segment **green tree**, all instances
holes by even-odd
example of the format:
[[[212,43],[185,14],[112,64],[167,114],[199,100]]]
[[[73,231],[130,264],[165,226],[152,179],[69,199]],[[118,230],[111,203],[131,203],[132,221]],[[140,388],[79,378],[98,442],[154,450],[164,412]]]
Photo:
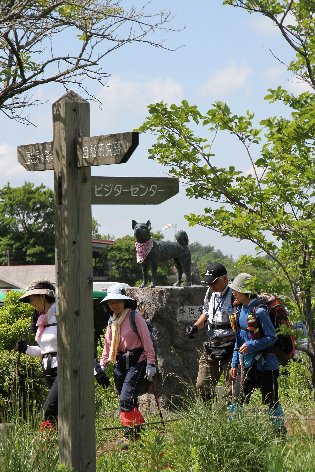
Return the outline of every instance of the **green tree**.
[[[136,6],[120,0],[0,0],[0,108],[8,117],[24,121],[29,119],[22,112],[31,105],[40,103],[29,92],[37,86],[50,83],[60,83],[67,89],[72,86],[80,88],[91,98],[91,94],[87,79],[97,80],[101,84],[105,83],[110,74],[101,69],[102,59],[126,44],[143,43],[167,49],[162,40],[153,40],[158,29],[165,32],[171,19],[169,11],[150,12],[150,2],[137,2]],[[69,40],[62,40],[66,31]]]
[[[306,322],[310,344],[309,356],[312,362],[313,384],[315,388],[315,355],[314,314],[315,306],[313,298],[315,277],[315,170],[314,166],[315,126],[315,93],[303,93],[299,96],[295,96],[279,86],[276,90],[269,90],[265,100],[272,102],[279,101],[286,112],[286,116],[271,116],[255,125],[254,114],[247,110],[242,117],[234,114],[226,103],[216,102],[205,114],[184,100],[180,106],[158,103],[149,106],[149,116],[139,131],[154,131],[157,135],[157,140],[150,150],[150,157],[170,168],[170,174],[180,178],[187,186],[187,195],[192,198],[201,198],[209,202],[203,213],[185,215],[191,225],[199,224],[227,236],[249,240],[256,244],[258,253],[262,252],[279,267],[276,276],[281,278],[288,287],[298,316]],[[315,65],[314,18],[314,2],[286,0],[280,1],[251,0],[235,1],[230,0],[223,3],[244,8],[250,12],[261,13],[274,22],[295,53],[295,59],[289,64],[289,69],[304,79],[315,89],[314,70]],[[242,146],[251,171],[247,173],[239,171],[237,161],[226,168],[214,162],[214,144],[218,135],[223,133],[231,134]],[[207,139],[204,129],[199,137],[195,127],[206,128]]]
[[[43,185],[35,187],[33,183],[26,182],[23,186],[12,188],[9,183],[0,190],[0,264],[4,265],[8,264],[53,264],[55,256],[54,229],[54,194],[52,190],[47,188]]]
[[[212,262],[218,262],[223,264],[227,269],[229,276],[233,277],[237,275],[237,271],[235,267],[236,263],[231,256],[227,256],[223,254],[220,250],[216,250],[213,246],[209,245],[205,246],[197,242],[189,244],[189,248],[191,255],[192,259],[197,265],[199,273],[202,278],[206,270],[207,265]]]

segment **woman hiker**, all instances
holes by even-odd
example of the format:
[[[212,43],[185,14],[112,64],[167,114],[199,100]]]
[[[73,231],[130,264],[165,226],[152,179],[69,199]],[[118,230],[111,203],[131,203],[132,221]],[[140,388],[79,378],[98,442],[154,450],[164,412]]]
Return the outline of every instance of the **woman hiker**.
[[[121,422],[125,428],[124,439],[121,444],[127,447],[128,441],[139,438],[141,429],[144,423],[144,419],[138,408],[138,400],[143,382],[152,380],[156,372],[155,361],[156,363],[155,351],[145,319],[137,310],[135,314],[136,332],[131,325],[130,315],[132,310],[136,310],[137,302],[126,294],[124,286],[120,284],[114,284],[107,289],[107,295],[100,303],[104,303],[106,311],[111,315],[106,332],[104,347],[100,362],[105,370],[109,362],[114,363],[114,384],[119,396],[119,407]]]
[[[41,364],[49,389],[50,389],[44,405],[44,420],[40,426],[40,430],[51,429],[55,429],[58,418],[58,396],[57,373],[57,323],[56,312],[55,289],[54,285],[50,281],[40,279],[30,283],[25,292],[19,299],[22,302],[31,304],[39,316],[36,322],[36,330],[35,339],[39,345],[32,346],[28,345],[24,340],[18,340],[15,347],[17,351],[33,357],[37,356],[42,358]]]
[[[278,387],[279,365],[277,357],[272,351],[272,346],[276,342],[277,338],[274,327],[267,310],[267,307],[263,305],[250,286],[251,275],[244,273],[240,273],[230,284],[236,303],[242,307],[240,311],[236,329],[236,338],[234,350],[231,363],[230,375],[232,380],[236,379],[238,365],[242,363],[244,379],[239,400],[240,403],[248,403],[251,395],[255,388],[259,388],[262,395],[262,403],[269,406],[269,413],[272,422],[277,432],[282,433],[286,432],[284,424],[283,412],[278,395]]]
[[[35,339],[39,345],[30,347],[24,340],[18,340],[15,347],[18,352],[34,357],[42,357],[41,363],[43,371],[49,390],[44,406],[44,420],[40,426],[40,431],[46,430],[55,429],[58,421],[58,392],[57,369],[57,306],[55,298],[55,287],[50,281],[40,279],[30,283],[25,292],[19,299],[22,302],[31,304],[35,310],[32,323],[32,329],[35,333]],[[104,388],[109,387],[109,379],[98,364],[97,359],[94,360],[94,376],[98,383]]]

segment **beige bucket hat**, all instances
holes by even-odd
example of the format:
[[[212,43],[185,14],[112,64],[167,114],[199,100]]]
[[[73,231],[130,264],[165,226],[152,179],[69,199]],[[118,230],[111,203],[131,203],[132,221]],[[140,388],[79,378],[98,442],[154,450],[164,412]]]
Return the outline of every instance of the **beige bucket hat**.
[[[20,298],[19,296],[19,301],[26,303],[30,302],[29,296],[32,295],[46,295],[54,299],[55,299],[55,286],[49,281],[45,279],[39,279],[32,281],[27,287],[25,292]]]

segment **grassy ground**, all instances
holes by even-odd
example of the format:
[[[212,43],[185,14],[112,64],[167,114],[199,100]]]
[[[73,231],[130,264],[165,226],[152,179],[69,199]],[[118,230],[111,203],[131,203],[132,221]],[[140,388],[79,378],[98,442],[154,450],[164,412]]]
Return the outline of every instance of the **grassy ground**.
[[[293,363],[287,372],[283,372],[280,379],[280,397],[285,411],[288,433],[285,440],[275,434],[265,409],[261,407],[259,393],[254,394],[249,406],[231,416],[223,403],[206,405],[197,398],[188,401],[185,408],[165,414],[165,418],[170,420],[164,427],[160,424],[158,415],[147,417],[148,425],[140,440],[130,445],[127,451],[117,447],[116,442],[122,435],[119,418],[117,410],[117,398],[112,388],[104,391],[97,386],[96,403],[97,414],[96,427],[97,449],[97,472],[147,472],[156,471],[201,472],[310,472],[315,470],[314,426],[315,411],[308,367],[306,363]],[[38,432],[39,419],[33,422],[7,417],[13,425],[0,432],[0,472],[69,472],[58,464],[58,439],[56,433],[45,435]]]

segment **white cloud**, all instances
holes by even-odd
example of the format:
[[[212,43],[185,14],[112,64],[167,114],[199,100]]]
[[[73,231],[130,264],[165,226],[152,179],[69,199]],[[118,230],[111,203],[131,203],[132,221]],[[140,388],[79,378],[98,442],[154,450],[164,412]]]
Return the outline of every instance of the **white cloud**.
[[[118,76],[111,78],[107,86],[103,87],[98,96],[102,104],[102,109],[97,112],[98,116],[97,120],[102,119],[103,128],[105,119],[105,125],[112,127],[114,122],[118,119],[121,127],[123,121],[128,120],[128,116],[132,118],[133,123],[143,120],[147,113],[147,104],[163,101],[169,104],[174,103],[179,103],[184,97],[182,85],[177,81],[170,79],[154,79],[147,81],[125,80]]]
[[[247,65],[239,65],[233,64],[228,67],[217,71],[211,76],[204,85],[200,87],[197,93],[200,96],[216,96],[216,97],[228,94],[229,95],[236,91],[243,89],[248,87],[247,80],[251,73],[252,73],[252,69]]]
[[[305,92],[314,92],[314,90],[307,82],[300,80],[296,78],[292,78],[289,82],[288,90],[291,91],[294,95],[298,95]]]
[[[36,185],[43,184],[53,189],[53,171],[37,172],[29,172],[18,162],[17,155],[17,147],[11,146],[6,143],[0,143],[0,186],[1,188],[9,182],[14,187],[23,185],[25,181],[32,182]]]
[[[12,178],[18,176],[22,176],[23,172],[23,167],[18,163],[17,158],[17,151],[16,147],[11,146],[5,143],[0,143],[0,170],[1,182],[4,184]]]
[[[248,168],[243,172],[244,176],[249,176],[261,178],[263,176],[264,170],[262,167],[256,166],[254,170],[254,167],[252,166]]]
[[[275,23],[269,19],[264,16],[256,16],[252,23],[253,29],[257,32],[261,33],[264,35],[272,35],[279,34],[279,30]]]
[[[270,67],[265,70],[265,76],[266,76],[268,80],[274,81],[278,81],[283,73],[283,68],[275,66],[274,67]]]

